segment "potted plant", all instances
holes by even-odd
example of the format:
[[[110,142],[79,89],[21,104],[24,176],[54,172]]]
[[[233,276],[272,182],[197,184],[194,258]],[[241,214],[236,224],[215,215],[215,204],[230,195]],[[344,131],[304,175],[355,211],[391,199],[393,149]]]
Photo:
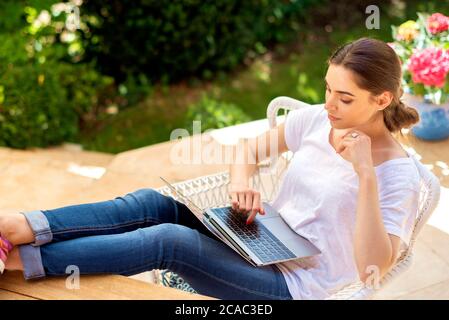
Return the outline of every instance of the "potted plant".
[[[419,138],[426,140],[439,140],[449,138],[449,17],[439,13],[430,14],[418,13],[417,21],[410,20],[405,22],[398,27],[392,25],[393,42],[389,43],[398,55],[402,63],[404,96],[403,97],[405,103],[417,109],[420,116],[420,122],[412,128],[412,133]]]

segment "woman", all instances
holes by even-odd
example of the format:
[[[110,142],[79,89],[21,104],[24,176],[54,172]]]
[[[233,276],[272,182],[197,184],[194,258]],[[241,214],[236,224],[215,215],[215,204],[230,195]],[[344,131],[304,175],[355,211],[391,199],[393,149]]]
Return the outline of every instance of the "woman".
[[[313,242],[323,253],[308,259],[300,259],[263,267],[253,267],[211,233],[195,219],[184,205],[151,189],[143,189],[109,201],[71,206],[58,209],[11,214],[0,217],[2,260],[8,269],[23,270],[26,280],[50,275],[65,275],[67,266],[76,265],[82,274],[105,273],[131,275],[154,269],[169,269],[177,273],[202,294],[224,299],[323,299],[347,284],[359,280],[368,281],[385,274],[395,261],[401,248],[408,245],[418,201],[419,175],[413,161],[392,135],[419,121],[416,110],[404,106],[400,99],[402,94],[400,61],[394,51],[383,41],[364,38],[340,47],[329,59],[326,77],[326,101],[324,107],[312,106],[290,112],[286,122],[256,138],[254,144],[246,141],[245,158],[255,155],[257,163],[275,152],[294,151],[294,157],[283,180],[279,194],[273,204],[290,227]],[[247,186],[256,164],[232,164],[230,196],[235,211],[248,216],[247,223],[251,223],[257,214],[264,214],[259,192]],[[263,145],[272,136],[277,138],[277,145]]]

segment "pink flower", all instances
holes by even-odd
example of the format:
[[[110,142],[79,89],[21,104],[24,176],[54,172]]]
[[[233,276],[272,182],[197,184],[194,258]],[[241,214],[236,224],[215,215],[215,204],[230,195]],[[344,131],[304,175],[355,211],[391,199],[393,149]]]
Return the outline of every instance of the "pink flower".
[[[440,13],[433,13],[427,20],[427,27],[429,31],[433,34],[436,34],[445,31],[449,29],[449,17],[446,16]]]
[[[415,51],[410,58],[410,62],[408,68],[412,75],[412,78],[415,83],[421,83],[430,86],[443,87],[445,83],[445,79],[449,71],[449,50],[445,50],[440,48],[430,47],[420,51]]]

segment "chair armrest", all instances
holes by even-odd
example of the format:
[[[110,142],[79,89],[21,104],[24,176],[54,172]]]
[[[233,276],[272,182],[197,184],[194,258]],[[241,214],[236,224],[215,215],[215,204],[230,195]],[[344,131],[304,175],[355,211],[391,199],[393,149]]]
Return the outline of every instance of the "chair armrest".
[[[229,184],[230,180],[229,171],[225,171],[214,174],[171,184],[176,188],[176,190],[192,201],[202,210],[212,207],[225,206],[230,204],[228,193]],[[261,192],[261,199],[264,201],[272,201],[276,195],[279,189],[281,179],[288,165],[288,160],[283,158],[277,162],[272,168],[269,163],[263,163],[258,166],[258,169],[251,178],[250,183],[251,187]],[[172,197],[177,200],[186,204],[180,197],[174,194],[169,187],[165,186],[155,190],[163,194]],[[196,214],[199,210],[189,207]]]
[[[361,300],[372,299],[375,293],[381,289],[387,284],[391,282],[405,272],[411,266],[413,259],[413,254],[410,249],[405,251],[394,265],[380,281],[377,285],[375,284],[369,287],[360,281],[355,283],[350,284],[327,298],[327,300]]]

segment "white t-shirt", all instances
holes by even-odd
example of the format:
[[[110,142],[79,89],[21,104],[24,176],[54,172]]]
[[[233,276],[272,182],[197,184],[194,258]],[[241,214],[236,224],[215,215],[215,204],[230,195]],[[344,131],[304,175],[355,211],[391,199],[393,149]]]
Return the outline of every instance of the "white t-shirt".
[[[289,112],[285,125],[285,138],[287,146],[294,154],[273,204],[288,225],[299,234],[308,239],[321,250],[321,254],[315,256],[276,264],[283,274],[293,299],[324,299],[348,284],[359,280],[355,259],[353,238],[355,226],[358,188],[359,181],[351,163],[336,153],[329,141],[331,125],[323,105],[311,106]],[[401,238],[402,249],[409,244],[415,217],[418,207],[420,177],[412,156],[406,158],[391,159],[375,167],[381,211],[386,231]]]

